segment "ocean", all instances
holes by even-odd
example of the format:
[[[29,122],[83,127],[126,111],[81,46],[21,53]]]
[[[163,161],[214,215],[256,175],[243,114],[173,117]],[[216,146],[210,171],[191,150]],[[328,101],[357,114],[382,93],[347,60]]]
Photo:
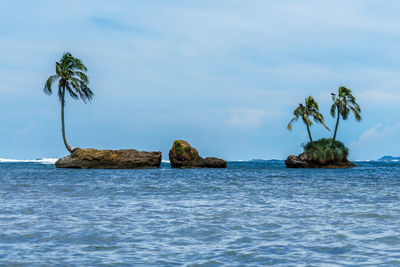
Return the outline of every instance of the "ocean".
[[[161,169],[135,170],[98,170],[56,169],[51,160],[38,160],[34,162],[0,162],[0,265],[25,266],[227,266],[303,266],[376,265],[400,266],[400,162],[357,162],[358,168],[325,170],[307,169],[286,169],[282,161],[246,162],[228,162],[228,169],[171,169],[167,163],[162,163]]]

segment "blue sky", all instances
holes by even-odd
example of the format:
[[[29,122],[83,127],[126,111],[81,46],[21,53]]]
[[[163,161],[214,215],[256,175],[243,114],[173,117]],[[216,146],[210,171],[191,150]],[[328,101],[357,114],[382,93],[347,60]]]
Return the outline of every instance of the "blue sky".
[[[357,124],[353,117],[339,125],[338,138],[351,148],[351,159],[374,159],[387,154],[400,155],[400,22],[398,1],[322,1],[260,0],[238,1],[234,0],[170,1],[163,0],[129,1],[98,1],[8,1],[1,4],[0,17],[0,157],[13,158],[59,157],[68,154],[62,142],[60,130],[60,107],[56,94],[50,97],[43,94],[42,90],[45,79],[54,72],[54,64],[66,50],[87,64],[90,85],[96,96],[90,105],[67,98],[66,116],[67,138],[72,146],[116,149],[125,148],[162,151],[165,160],[174,139],[185,139],[196,147],[202,156],[217,156],[230,160],[259,158],[268,159],[275,158],[284,159],[287,155],[301,153],[301,143],[308,141],[304,125],[299,121],[289,133],[285,128],[292,115],[292,110],[309,95],[315,96],[330,128],[334,128],[334,120],[328,115],[331,102],[330,93],[336,91],[340,84],[351,88],[362,108],[363,121]],[[311,128],[315,139],[332,135],[319,125]]]

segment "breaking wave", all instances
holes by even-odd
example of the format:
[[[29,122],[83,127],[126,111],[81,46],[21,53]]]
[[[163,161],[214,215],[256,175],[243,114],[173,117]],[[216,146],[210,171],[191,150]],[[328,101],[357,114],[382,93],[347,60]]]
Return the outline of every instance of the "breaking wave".
[[[32,159],[24,160],[14,159],[0,158],[0,163],[34,163],[49,164],[53,164],[58,160],[55,158],[46,158]]]

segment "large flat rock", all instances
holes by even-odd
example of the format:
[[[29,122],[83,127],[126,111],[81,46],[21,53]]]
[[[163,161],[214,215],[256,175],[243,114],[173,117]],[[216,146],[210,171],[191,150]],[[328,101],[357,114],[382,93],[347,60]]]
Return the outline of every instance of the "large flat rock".
[[[74,150],[71,154],[56,161],[55,165],[58,168],[80,168],[85,169],[89,168],[108,169],[129,169],[152,168],[156,168],[160,167],[161,161],[161,152],[152,152],[140,151],[133,149],[109,150],[85,149],[78,149],[80,148]]]

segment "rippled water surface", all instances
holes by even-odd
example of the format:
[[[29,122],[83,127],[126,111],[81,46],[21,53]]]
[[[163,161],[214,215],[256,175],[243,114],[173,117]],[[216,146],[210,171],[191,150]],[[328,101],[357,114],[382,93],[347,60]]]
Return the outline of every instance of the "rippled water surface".
[[[228,169],[197,169],[175,170],[164,164],[161,169],[147,170],[77,170],[57,169],[52,165],[36,163],[0,163],[0,265],[68,265],[173,266],[178,265],[201,266],[258,266],[274,264],[285,266],[290,265],[400,265],[400,163],[360,163],[358,168],[347,170],[303,170],[285,169],[282,161],[262,163],[230,163]]]

